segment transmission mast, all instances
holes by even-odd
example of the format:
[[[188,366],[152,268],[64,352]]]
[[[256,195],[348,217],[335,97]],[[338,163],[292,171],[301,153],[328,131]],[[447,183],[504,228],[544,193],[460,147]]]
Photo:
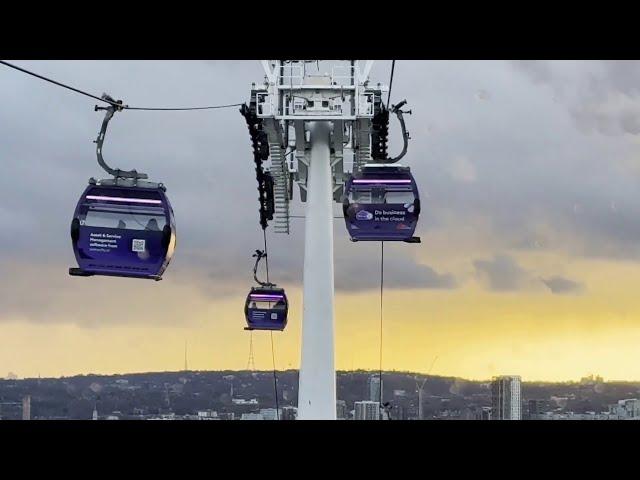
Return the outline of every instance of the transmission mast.
[[[253,341],[252,337],[254,332],[250,332],[249,354],[247,366],[247,369],[254,373],[255,369],[254,355],[253,346]]]
[[[268,170],[273,179],[275,232],[288,234],[290,230],[290,203],[293,199],[293,183],[298,183],[300,200],[306,203],[302,338],[298,412],[298,419],[336,419],[336,388],[334,342],[333,202],[340,202],[347,174],[371,162],[371,147],[372,119],[382,108],[382,95],[389,89],[384,85],[369,86],[368,78],[373,61],[262,60],[266,81],[261,85],[252,85],[250,113],[256,117],[258,127],[267,135],[270,163]]]

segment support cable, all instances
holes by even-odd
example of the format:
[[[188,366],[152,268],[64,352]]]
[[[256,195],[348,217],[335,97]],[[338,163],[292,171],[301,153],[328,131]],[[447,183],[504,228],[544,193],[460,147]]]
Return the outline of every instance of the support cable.
[[[209,106],[191,107],[133,107],[119,103],[114,100],[96,96],[80,89],[67,85],[52,79],[38,74],[0,59],[0,64],[1,64],[53,84],[91,98],[101,101],[119,109],[154,111],[181,111],[202,110],[228,108],[242,105],[242,103]]]
[[[266,273],[267,283],[271,283],[269,281],[269,274],[268,257],[267,244],[266,233],[266,229],[263,229],[264,250],[265,265]]]
[[[381,251],[380,274],[380,332],[379,355],[379,402],[381,413],[384,409],[383,402],[383,392],[382,371],[383,349],[383,298],[384,276],[384,241],[381,241]]]
[[[277,377],[275,359],[275,352],[273,338],[273,331],[270,332],[271,340],[272,359],[273,367],[274,387],[276,407],[276,419],[280,421],[279,414],[279,403],[278,396],[277,381]]]
[[[379,403],[381,415],[386,409],[384,404],[383,406],[383,381],[382,376],[383,348],[383,303],[384,281],[384,241],[381,241],[380,279],[380,332],[379,355]],[[387,109],[389,108],[395,65],[395,60],[393,60],[390,76],[389,89],[387,104]],[[402,122],[403,130],[404,133],[404,122]],[[390,414],[387,418],[391,419]]]
[[[279,404],[277,382],[277,376],[275,360],[275,352],[273,338],[273,331],[270,332],[271,342],[272,357],[273,371],[274,389],[276,408],[276,417],[279,421]],[[266,229],[263,229],[264,249],[265,266],[267,279],[267,283],[269,283],[269,270],[268,263]]]
[[[393,78],[394,74],[395,64],[395,60],[392,61],[392,66],[391,70],[389,87],[387,105],[387,109],[389,109],[391,95]]]

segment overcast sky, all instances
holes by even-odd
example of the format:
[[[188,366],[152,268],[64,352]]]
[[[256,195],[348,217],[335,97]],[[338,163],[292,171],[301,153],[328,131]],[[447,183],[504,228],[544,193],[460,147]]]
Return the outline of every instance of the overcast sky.
[[[522,374],[526,378],[568,379],[592,372],[620,379],[640,379],[638,308],[635,292],[640,251],[639,62],[547,61],[397,61],[391,103],[406,99],[413,114],[406,117],[412,141],[403,163],[412,166],[424,204],[418,230],[422,245],[390,245],[386,254],[385,367],[424,371],[436,354],[440,357],[433,372],[479,378],[502,373]],[[161,283],[128,279],[68,277],[67,269],[75,263],[68,230],[75,205],[90,176],[102,177],[93,145],[104,113],[93,111],[94,101],[2,66],[0,70],[0,334],[0,376],[11,370],[21,376],[174,369],[181,367],[185,338],[190,343],[190,367],[204,369],[245,368],[249,336],[243,329],[242,305],[251,282],[252,250],[262,247],[254,169],[247,127],[237,108],[194,112],[120,112],[111,122],[103,153],[111,166],[147,172],[151,180],[165,182],[176,216],[178,239],[176,254]],[[259,61],[14,61],[18,65],[99,95],[106,92],[132,106],[195,106],[247,102],[252,82],[261,82],[263,74]],[[379,244],[350,243],[343,224],[335,220],[335,242],[337,365],[341,368],[377,368]],[[277,336],[279,368],[297,367],[299,360],[304,219],[294,219],[291,236],[269,234],[272,279],[292,292],[292,317],[287,331]],[[256,339],[258,367],[270,368],[266,336]],[[391,61],[377,61],[371,79],[388,83]],[[392,118],[391,155],[400,150],[399,129]],[[296,189],[294,214],[305,214]]]

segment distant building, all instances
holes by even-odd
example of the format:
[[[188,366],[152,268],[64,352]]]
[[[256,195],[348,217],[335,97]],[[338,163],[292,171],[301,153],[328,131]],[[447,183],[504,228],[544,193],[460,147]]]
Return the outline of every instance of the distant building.
[[[235,418],[235,413],[233,412],[223,412],[218,414],[218,418],[221,420],[234,420]]]
[[[599,384],[604,383],[604,381],[603,377],[596,375],[595,377],[592,373],[591,375],[581,378],[580,383],[582,385],[587,385],[587,386]]]
[[[22,404],[22,420],[31,420],[31,399],[30,395],[27,395],[23,397]]]
[[[212,410],[202,410],[197,412],[197,418],[203,420],[218,419],[218,415],[216,411]]]
[[[617,416],[606,413],[602,413],[588,412],[582,413],[566,412],[562,413],[548,412],[542,412],[538,417],[539,420],[618,420]]]
[[[407,395],[405,390],[401,390],[397,389],[393,391],[394,396],[397,397],[406,397],[406,395]]]
[[[234,398],[233,400],[232,398],[232,403],[236,405],[258,405],[258,400],[256,398],[248,400],[240,398]]]
[[[394,405],[391,410],[390,415],[391,413],[391,419],[396,420],[407,420],[407,418],[406,409],[402,406],[398,405]]]
[[[527,403],[527,418],[531,420],[536,420],[540,418],[544,411],[544,401],[537,399],[530,399]]]
[[[98,420],[98,416],[97,405],[94,405],[94,407],[92,415],[92,420]]]
[[[280,418],[281,418],[281,409],[270,408],[266,408],[264,409],[260,409],[259,414],[262,415],[263,419],[266,420],[276,420]]]
[[[241,420],[264,420],[264,418],[261,414],[257,413],[243,413],[240,419]]]
[[[368,378],[367,385],[368,393],[368,397],[369,401],[379,402],[382,382],[380,376],[376,375],[372,375]]]
[[[296,420],[297,416],[297,408],[292,406],[287,406],[282,408],[281,420]]]
[[[492,401],[492,420],[521,420],[522,417],[521,412],[521,378],[518,376],[499,376],[492,379],[491,387]]]
[[[346,419],[347,417],[347,406],[345,401],[343,400],[337,400],[336,405],[336,415],[337,419]]]
[[[640,399],[629,399],[619,400],[617,404],[611,405],[609,408],[609,414],[618,419],[640,419]]]
[[[476,412],[476,416],[475,419],[478,420],[491,420],[492,418],[492,407],[485,407],[487,406],[479,408]]]
[[[355,410],[354,415],[354,420],[380,420],[380,406],[379,402],[375,401],[360,401],[354,403]]]
[[[125,389],[128,387],[129,383],[130,382],[126,379],[118,379],[114,382],[116,387],[121,389]]]
[[[173,421],[177,419],[176,415],[172,412],[173,413],[161,414],[157,416],[151,417],[150,416],[149,420],[156,420]],[[118,420],[118,417],[107,417],[107,420]]]

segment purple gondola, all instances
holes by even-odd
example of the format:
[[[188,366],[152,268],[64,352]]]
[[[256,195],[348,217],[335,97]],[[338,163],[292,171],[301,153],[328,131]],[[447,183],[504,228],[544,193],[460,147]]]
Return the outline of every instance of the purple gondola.
[[[274,287],[253,287],[247,297],[244,310],[247,323],[246,330],[276,330],[283,331],[287,324],[288,302],[284,289],[273,286]]]
[[[111,168],[103,158],[102,149],[108,125],[116,111],[122,111],[126,106],[104,93],[102,99],[110,105],[106,107],[95,106],[95,110],[106,111],[96,143],[97,163],[114,178],[97,181],[92,178],[79,200],[76,207],[71,225],[71,239],[78,267],[69,268],[69,274],[75,276],[90,276],[99,275],[141,278],[160,280],[172,257],[176,243],[176,231],[173,210],[166,194],[166,189],[163,184],[144,181],[148,176],[135,170],[127,171]]]
[[[364,166],[360,172],[349,177],[345,185],[345,192],[343,196],[343,210],[346,226],[352,241],[403,241],[411,243],[419,243],[420,239],[414,235],[420,212],[420,200],[417,185],[409,168],[398,165],[380,165],[370,164]]]
[[[108,185],[114,181],[105,181],[106,185],[93,181],[85,190],[77,204],[71,226],[71,237],[78,268],[69,268],[69,274],[76,276],[106,275],[110,276],[144,278],[159,280],[170,262],[176,245],[176,232],[174,215],[163,185],[138,181],[136,186]]]

